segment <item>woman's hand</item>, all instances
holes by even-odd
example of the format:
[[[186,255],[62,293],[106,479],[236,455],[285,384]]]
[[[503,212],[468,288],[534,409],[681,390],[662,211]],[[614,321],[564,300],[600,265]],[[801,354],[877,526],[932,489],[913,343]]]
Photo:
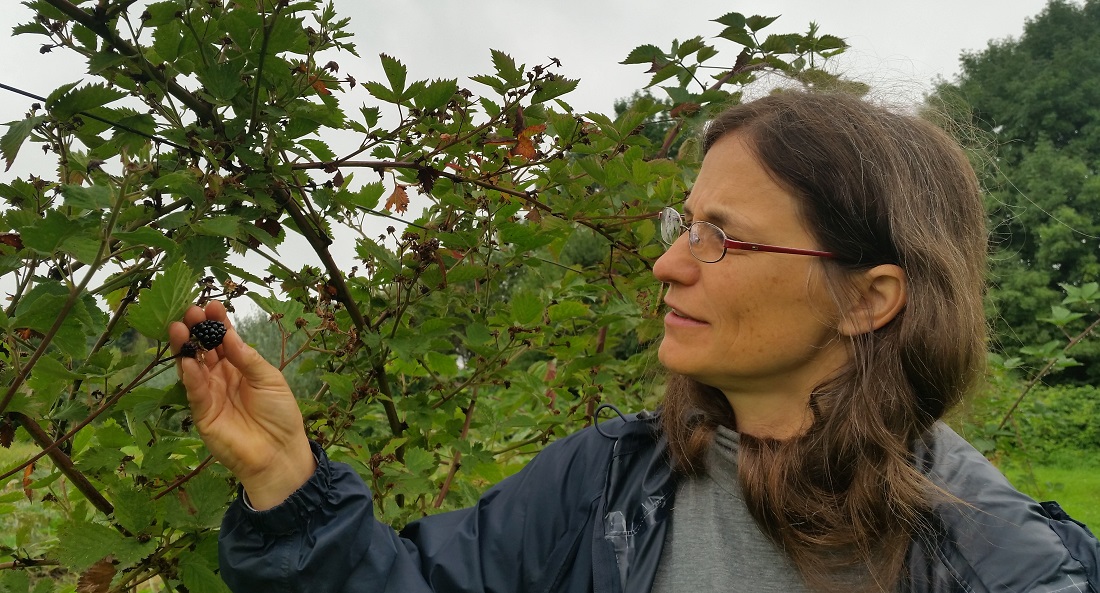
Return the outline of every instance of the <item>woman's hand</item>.
[[[195,425],[211,453],[241,481],[254,508],[262,511],[280,503],[307,481],[317,467],[303,427],[303,420],[295,398],[281,372],[269,363],[254,349],[243,342],[230,323],[224,305],[214,301],[204,308],[192,307],[185,313],[184,323],[174,322],[169,328],[172,350],[176,353],[189,339],[191,326],[208,319],[223,322],[228,330],[222,344],[204,354],[202,359],[181,357],[177,361],[177,371],[186,389]]]

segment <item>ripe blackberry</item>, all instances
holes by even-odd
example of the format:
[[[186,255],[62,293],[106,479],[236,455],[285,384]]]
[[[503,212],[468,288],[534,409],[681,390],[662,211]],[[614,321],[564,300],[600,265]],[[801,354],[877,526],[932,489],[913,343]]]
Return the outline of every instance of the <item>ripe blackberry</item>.
[[[197,341],[200,346],[206,350],[212,350],[221,344],[226,333],[225,325],[221,321],[208,320],[195,324],[191,329],[190,336],[192,340]]]
[[[197,348],[194,342],[188,341],[182,345],[178,354],[179,357],[196,358],[197,354]]]

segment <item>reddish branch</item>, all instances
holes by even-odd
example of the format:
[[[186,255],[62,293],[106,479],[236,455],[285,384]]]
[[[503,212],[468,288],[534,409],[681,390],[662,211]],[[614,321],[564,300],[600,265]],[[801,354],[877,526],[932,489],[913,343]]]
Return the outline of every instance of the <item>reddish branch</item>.
[[[321,260],[328,273],[331,285],[335,288],[337,301],[343,303],[360,335],[365,335],[372,331],[344,280],[342,271],[336,263],[328,249],[332,239],[322,236],[317,230],[313,222],[308,218],[288,191],[282,188],[276,188],[273,193],[280,206],[291,216],[298,228]],[[373,369],[378,379],[379,390],[386,398],[380,398],[392,433],[396,437],[402,434],[404,426],[394,406],[392,389],[388,381],[382,361],[374,360]]]
[[[445,498],[448,493],[453,480],[461,465],[461,451],[456,451],[453,455],[448,473],[442,485],[439,493],[433,503],[433,508],[440,508]],[[468,434],[477,398],[477,390],[474,388],[469,405],[466,409],[464,423],[460,435],[460,440],[465,440]]]
[[[88,500],[93,506],[106,515],[113,513],[114,508],[73,464],[71,459],[56,446],[59,442],[54,442],[48,433],[40,427],[36,421],[20,412],[12,412],[11,417],[22,425],[36,443],[43,448],[43,453],[4,476],[6,477],[27,467],[43,455],[48,454],[54,465]]]

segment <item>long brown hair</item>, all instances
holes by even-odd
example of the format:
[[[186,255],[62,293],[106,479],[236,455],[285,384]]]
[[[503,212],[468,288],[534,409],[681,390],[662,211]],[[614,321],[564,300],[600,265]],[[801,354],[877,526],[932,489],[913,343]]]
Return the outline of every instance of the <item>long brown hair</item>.
[[[892,590],[903,573],[906,550],[938,491],[913,464],[912,445],[967,392],[985,367],[986,328],[983,310],[986,234],[979,184],[964,152],[947,133],[918,117],[895,113],[846,94],[784,92],[728,109],[707,126],[703,141],[704,152],[725,134],[738,133],[777,182],[796,197],[802,217],[821,248],[838,256],[822,263],[840,307],[850,295],[844,280],[853,272],[884,263],[898,264],[907,275],[908,300],[902,312],[880,329],[853,338],[851,363],[809,395],[813,423],[801,437],[779,440],[740,435],[739,480],[750,511],[761,528],[793,562],[810,586],[819,590]],[[720,391],[683,376],[671,376],[664,401],[663,424],[677,472],[699,474],[718,425],[736,427],[733,411]],[[864,575],[855,587],[850,579],[853,573]]]

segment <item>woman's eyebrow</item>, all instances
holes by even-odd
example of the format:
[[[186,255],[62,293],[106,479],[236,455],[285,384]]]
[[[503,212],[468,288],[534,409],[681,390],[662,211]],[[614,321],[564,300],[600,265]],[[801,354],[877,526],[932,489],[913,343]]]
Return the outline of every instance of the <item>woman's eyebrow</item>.
[[[721,211],[709,211],[704,213],[700,214],[704,220],[722,229],[726,229],[732,226],[739,229],[744,226],[738,224],[728,215]],[[691,220],[695,220],[695,214],[687,202],[683,206],[684,216]]]

